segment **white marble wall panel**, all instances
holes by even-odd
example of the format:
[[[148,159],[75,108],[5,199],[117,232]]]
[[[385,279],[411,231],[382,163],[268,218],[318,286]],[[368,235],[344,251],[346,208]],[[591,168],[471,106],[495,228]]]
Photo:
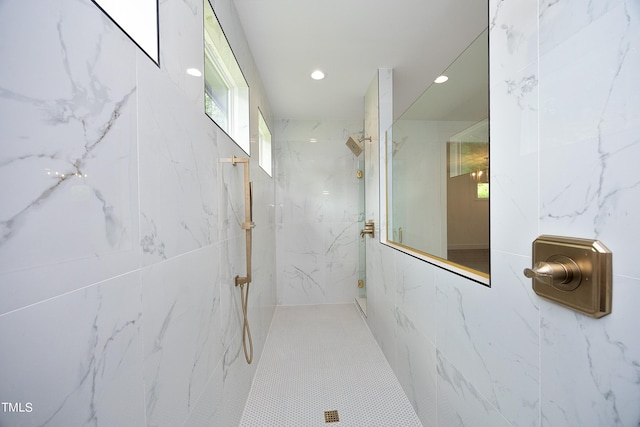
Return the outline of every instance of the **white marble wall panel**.
[[[416,326],[418,332],[432,343],[435,343],[436,335],[436,276],[438,268],[428,264],[418,258],[406,257],[401,251],[396,251],[396,259],[395,280],[396,304],[401,307],[403,312]]]
[[[276,232],[277,245],[277,269],[278,291],[277,299],[279,305],[302,304],[307,301],[325,302],[326,296],[323,245],[322,234],[312,234],[313,229],[308,225],[302,224],[294,224],[292,225],[281,225]]]
[[[439,351],[437,357],[437,371],[438,375],[437,382],[438,391],[437,410],[437,419],[429,421],[431,424],[447,426],[460,426],[479,427],[484,426],[511,427],[511,425],[482,394],[475,389],[474,384],[458,371]],[[429,425],[428,422],[423,421],[423,424]]]
[[[282,205],[282,223],[313,221],[320,223],[324,221],[356,221],[358,216],[357,179],[355,175],[357,168],[357,160],[345,144],[350,134],[361,136],[363,126],[358,122],[342,122],[332,121],[324,122],[280,120],[274,132],[277,141],[276,149],[278,200]]]
[[[640,178],[634,171],[640,152],[640,97],[629,95],[640,88],[636,77],[640,68],[640,7],[632,2],[619,4],[541,56],[540,69],[542,77],[540,90],[541,102],[545,107],[540,116],[541,170],[541,224],[546,234],[561,234],[570,228],[574,235],[600,238],[615,254],[616,273],[640,277],[640,266],[634,261],[636,244],[640,236],[637,220],[632,214],[640,197]],[[551,19],[542,19],[540,31],[542,35],[553,31],[560,23]],[[588,19],[578,13],[574,20]],[[618,239],[622,235],[627,235],[626,240]],[[576,152],[580,153],[576,162]]]
[[[145,424],[142,367],[142,311],[139,273],[134,272],[45,301],[0,317],[0,349],[2,362],[0,366],[0,394],[3,402],[20,403],[24,409],[27,403],[31,404],[31,412],[18,412],[0,411],[0,426],[66,425],[103,425],[140,426]]]
[[[216,420],[215,424],[220,424],[226,426],[238,426],[240,422],[257,364],[252,365],[249,370],[246,364],[245,357],[242,345],[242,333],[240,332],[233,336],[232,341],[226,350],[223,358],[222,371],[223,380],[222,385],[223,390],[222,403],[222,415],[221,420]]]
[[[542,371],[542,415],[546,425],[568,424],[595,425],[635,425],[640,419],[640,411],[635,403],[640,397],[639,375],[640,345],[633,327],[638,321],[632,301],[637,301],[639,268],[636,261],[637,241],[640,235],[637,225],[640,195],[640,180],[633,171],[640,154],[640,100],[633,93],[640,90],[636,76],[640,69],[640,7],[633,2],[609,2],[594,9],[587,9],[577,4],[560,4],[558,8],[550,7],[540,18],[540,37],[546,41],[540,61],[540,98],[546,107],[540,114],[541,174],[541,231],[550,234],[567,234],[598,238],[614,252],[613,313],[600,320],[590,319],[551,304],[541,304],[541,363],[546,369]],[[574,391],[571,400],[562,394],[570,385]]]
[[[541,326],[541,364],[543,368],[541,378],[542,413],[543,425],[620,426],[636,426],[640,418],[640,387],[637,382],[640,377],[640,343],[636,327],[640,318],[637,308],[637,302],[640,297],[640,280],[616,275],[613,304],[614,310],[612,314],[599,320],[586,317],[546,301],[541,304],[542,321]]]
[[[343,303],[354,299],[354,289],[357,284],[359,268],[358,259],[359,243],[359,234],[360,230],[357,222],[330,222],[324,229],[324,235],[325,281],[327,298],[326,303]]]
[[[277,122],[274,134],[276,142],[276,195],[279,212],[277,222],[278,304],[307,304],[352,302],[357,294],[358,264],[358,199],[357,160],[345,144],[350,134],[360,137],[363,125],[356,121],[300,121],[282,120]]]
[[[222,359],[216,368],[208,379],[204,390],[200,396],[184,425],[186,427],[208,427],[217,424],[222,419],[223,409],[223,364]]]
[[[395,250],[378,244],[376,249],[367,251],[367,263],[374,266],[367,270],[367,296],[372,295],[372,300],[367,299],[367,317],[369,325],[373,325],[372,329],[380,346],[391,366],[397,374],[397,349],[398,344],[396,318],[396,289],[394,284],[396,275]]]
[[[436,362],[436,348],[433,342],[420,332],[422,325],[419,321],[413,321],[396,306],[395,314],[397,338],[398,342],[396,372],[397,377],[414,409],[421,420],[434,420],[437,414],[437,404],[438,400]]]
[[[508,268],[494,272],[492,289],[472,283],[461,277],[449,278],[450,273],[442,270],[438,273],[437,316],[437,339],[438,349],[474,386],[476,390],[515,426],[536,426],[539,422],[539,359],[538,350],[539,340],[538,329],[539,313],[527,280],[519,273],[527,266],[528,258],[496,254],[492,261]]]
[[[259,295],[261,299],[259,307],[263,308],[271,306],[270,311],[274,310],[275,298],[275,287],[270,285],[276,283],[275,274],[275,261],[276,257],[275,244],[275,191],[274,180],[265,173],[262,168],[258,167],[251,170],[251,177],[253,184],[253,208],[255,228],[253,230],[253,274],[252,295]]]
[[[218,240],[217,225],[218,192],[216,185],[218,162],[218,152],[213,123],[207,122],[200,109],[186,99],[164,74],[158,73],[153,64],[140,55],[139,72],[140,76],[139,91],[140,102],[139,111],[140,120],[139,129],[140,176],[141,243],[145,265],[211,244]],[[159,85],[165,89],[158,90]]]
[[[183,421],[195,405],[209,376],[223,356],[223,334],[221,318],[221,284],[215,272],[219,270],[220,247],[210,246],[153,265],[142,270],[143,318],[145,342],[145,396],[147,420],[151,425],[166,426],[176,425]]]
[[[185,427],[207,427],[220,425],[225,426],[232,426],[239,425],[246,399],[250,389],[252,376],[255,370],[247,369],[242,348],[242,338],[240,334],[236,334],[233,339],[233,343],[226,351],[223,357],[210,376],[201,395],[184,423]]]
[[[179,87],[188,100],[192,101],[194,105],[200,106],[204,105],[204,66],[203,43],[203,25],[184,25],[185,22],[194,23],[203,21],[203,0],[164,0],[159,3],[160,57],[161,66],[175,85]],[[193,68],[198,70],[203,74],[200,76],[194,76],[186,71]]]
[[[530,240],[538,234],[538,181],[532,178],[538,175],[538,60],[537,55],[538,35],[536,22],[529,19],[537,13],[538,4],[536,0],[517,2],[501,2],[493,7],[490,24],[490,101],[491,123],[490,129],[491,157],[491,201],[490,212],[492,223],[502,225],[491,229],[491,248],[517,253],[527,253],[530,249]]]
[[[618,6],[626,2],[623,0],[607,0],[591,4],[582,2],[577,0],[568,0],[557,3],[551,0],[541,0],[539,8],[539,16],[541,27],[540,36],[540,53],[544,55],[548,51],[583,29],[604,15]],[[527,14],[526,19],[530,24],[534,23],[530,14]],[[554,26],[542,29],[547,25],[548,22]]]
[[[0,128],[2,132],[0,158],[0,293],[7,296],[0,299],[1,313],[96,282],[138,267],[137,244],[138,231],[136,171],[136,86],[135,47],[92,3],[63,1],[37,2],[37,6],[18,1],[4,1],[0,7],[0,60],[4,65],[0,69]],[[75,271],[73,280],[67,280],[68,271]]]

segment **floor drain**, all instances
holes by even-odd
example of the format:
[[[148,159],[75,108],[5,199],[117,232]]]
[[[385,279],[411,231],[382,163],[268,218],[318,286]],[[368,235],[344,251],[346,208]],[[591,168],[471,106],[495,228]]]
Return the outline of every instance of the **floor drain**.
[[[330,411],[325,411],[324,413],[325,423],[329,423],[340,422],[338,412],[337,410],[332,410]]]

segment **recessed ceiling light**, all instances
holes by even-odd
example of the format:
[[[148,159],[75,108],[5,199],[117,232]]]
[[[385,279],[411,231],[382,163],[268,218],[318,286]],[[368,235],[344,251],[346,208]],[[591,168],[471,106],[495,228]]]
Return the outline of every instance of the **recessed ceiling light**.
[[[438,77],[433,81],[436,83],[443,83],[447,81],[448,79],[448,77],[444,75],[442,75]]]
[[[321,80],[325,78],[325,73],[320,70],[316,70],[311,73],[311,78],[315,80]]]
[[[192,76],[198,77],[202,76],[202,72],[199,69],[195,68],[190,68],[186,70],[187,74],[188,74]]]

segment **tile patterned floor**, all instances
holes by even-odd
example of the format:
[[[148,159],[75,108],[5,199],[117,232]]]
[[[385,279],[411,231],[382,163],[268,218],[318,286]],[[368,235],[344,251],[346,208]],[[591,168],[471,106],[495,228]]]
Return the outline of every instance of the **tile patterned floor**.
[[[241,423],[245,427],[363,426],[406,427],[422,425],[354,303],[339,305],[283,306],[277,307]],[[338,411],[339,422],[325,422],[325,411]]]

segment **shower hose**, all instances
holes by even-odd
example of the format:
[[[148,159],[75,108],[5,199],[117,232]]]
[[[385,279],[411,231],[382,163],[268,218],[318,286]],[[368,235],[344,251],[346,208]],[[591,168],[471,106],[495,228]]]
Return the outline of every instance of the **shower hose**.
[[[248,321],[247,312],[249,289],[249,283],[246,283],[246,291],[245,288],[245,284],[240,284],[241,302],[243,314],[243,346],[245,358],[248,364],[252,364],[253,352],[253,347],[251,334],[249,325]],[[249,349],[246,349],[248,345]]]

